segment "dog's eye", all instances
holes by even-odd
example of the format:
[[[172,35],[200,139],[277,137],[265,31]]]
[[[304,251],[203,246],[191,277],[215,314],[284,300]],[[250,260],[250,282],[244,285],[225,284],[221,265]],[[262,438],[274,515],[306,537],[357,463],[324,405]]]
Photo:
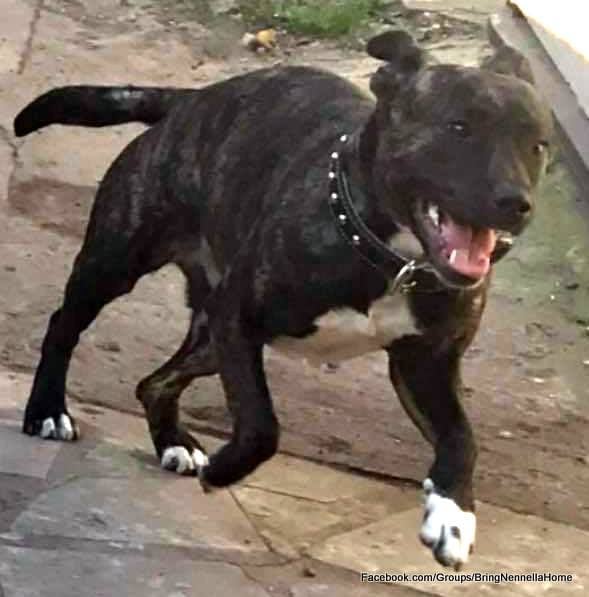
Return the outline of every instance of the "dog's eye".
[[[541,141],[534,145],[534,146],[533,150],[536,155],[541,156],[545,154],[549,147],[549,143],[546,141]]]
[[[471,133],[470,127],[467,122],[461,121],[453,121],[448,123],[448,129],[455,134],[463,138],[469,137]]]

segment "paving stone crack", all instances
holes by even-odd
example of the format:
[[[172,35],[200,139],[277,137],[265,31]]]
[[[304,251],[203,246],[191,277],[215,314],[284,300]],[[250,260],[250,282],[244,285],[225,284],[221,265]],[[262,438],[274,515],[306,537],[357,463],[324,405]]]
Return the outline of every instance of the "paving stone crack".
[[[19,145],[14,141],[11,133],[4,126],[0,125],[0,140],[6,143],[6,144],[11,150],[11,165],[9,174],[6,181],[6,199],[8,196],[12,187],[12,182],[15,176],[18,165],[18,157]]]
[[[263,582],[259,580],[245,568],[239,565],[239,569],[244,576],[250,581],[258,586],[267,594],[266,587]]]
[[[200,561],[224,563],[239,567],[244,566],[255,567],[268,566],[280,566],[288,564],[285,557],[265,551],[257,551],[249,552],[234,548],[197,545],[173,545],[154,542],[145,542],[111,539],[91,539],[49,534],[29,534],[23,535],[7,533],[0,535],[0,545],[8,547],[53,551],[73,551],[87,553],[98,553],[106,555],[130,554],[147,558],[160,559],[173,554],[177,557],[194,561]]]
[[[286,491],[260,486],[255,484],[245,483],[241,485],[242,488],[251,489],[267,493],[286,497],[318,504],[332,504],[336,502],[336,499],[319,499]]]
[[[0,139],[10,147],[12,151],[12,155],[14,159],[16,159],[18,152],[19,147],[17,143],[13,139],[13,134],[7,130],[4,126],[0,124]]]
[[[29,62],[32,52],[33,44],[39,20],[40,20],[42,11],[44,7],[44,0],[39,0],[35,6],[32,18],[29,27],[29,32],[25,43],[24,50],[22,51],[17,69],[17,74],[23,74]]]
[[[282,557],[293,562],[298,560],[300,558],[287,558],[279,553],[274,547],[269,539],[260,532],[255,522],[248,512],[243,506],[240,501],[237,497],[232,489],[229,489],[228,491],[237,507],[242,513],[251,526],[254,530],[256,534],[264,544],[269,551],[273,554],[277,556]]]

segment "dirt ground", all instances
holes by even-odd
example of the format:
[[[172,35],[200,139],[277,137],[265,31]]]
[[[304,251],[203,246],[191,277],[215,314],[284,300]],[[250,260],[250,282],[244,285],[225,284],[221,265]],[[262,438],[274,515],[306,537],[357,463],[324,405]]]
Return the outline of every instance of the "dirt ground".
[[[32,24],[14,32],[27,37],[27,49],[15,72],[0,72],[0,302],[0,364],[15,371],[33,371],[48,317],[59,304],[62,289],[81,239],[97,183],[109,162],[142,127],[128,126],[105,130],[53,128],[20,142],[11,135],[11,119],[24,103],[48,88],[69,83],[122,83],[202,86],[229,76],[278,62],[311,64],[332,70],[365,86],[376,63],[360,52],[333,44],[283,35],[279,50],[269,55],[253,55],[238,44],[245,27],[237,16],[219,16],[205,23],[169,2],[97,0],[46,0],[31,4]],[[556,161],[541,192],[537,221],[511,254],[496,269],[495,284],[482,329],[465,362],[466,405],[481,445],[475,484],[478,497],[496,505],[589,529],[589,435],[589,240],[586,204],[564,164]],[[393,483],[417,483],[424,477],[433,454],[401,410],[390,386],[383,356],[375,355],[348,362],[335,370],[316,370],[267,351],[267,370],[283,431],[282,451],[379,476]],[[133,394],[136,383],[170,356],[183,338],[188,314],[183,302],[184,284],[178,270],[169,267],[140,282],[133,293],[108,307],[84,337],[73,359],[68,394],[90,411],[96,403],[128,412],[141,412]],[[402,24],[416,33],[436,58],[474,65],[488,50],[484,25],[487,12],[500,2],[407,2],[433,8],[406,12],[394,1],[384,25]],[[192,428],[223,437],[229,425],[218,379],[199,380],[183,395],[182,415]]]

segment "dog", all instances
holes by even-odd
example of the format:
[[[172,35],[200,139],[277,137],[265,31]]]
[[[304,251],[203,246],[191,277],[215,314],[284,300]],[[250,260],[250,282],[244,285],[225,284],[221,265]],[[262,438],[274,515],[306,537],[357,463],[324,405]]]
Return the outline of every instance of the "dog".
[[[185,341],[170,360],[138,384],[137,397],[144,407],[153,443],[162,466],[179,474],[197,474],[205,490],[236,483],[277,452],[280,430],[263,370],[263,348],[267,345],[312,362],[332,362],[379,350],[388,352],[391,381],[408,415],[435,450],[435,458],[424,484],[425,512],[419,536],[440,564],[458,569],[468,560],[475,541],[473,478],[477,450],[472,430],[461,403],[460,359],[476,333],[485,304],[492,267],[531,220],[534,206],[533,194],[546,167],[553,131],[552,114],[535,90],[528,63],[517,51],[504,47],[478,67],[428,63],[425,54],[408,34],[393,30],[370,39],[367,53],[384,62],[369,81],[373,97],[334,74],[307,67],[290,66],[262,69],[199,89],[80,86],[54,89],[32,101],[15,119],[15,134],[21,137],[51,124],[102,126],[137,121],[151,126],[123,150],[100,183],[81,250],[77,256],[60,307],[50,318],[23,424],[24,433],[66,441],[78,438],[78,429],[66,406],[65,385],[69,361],[80,335],[108,303],[131,290],[139,278],[169,263],[177,264],[187,278],[187,302],[193,313]],[[179,395],[194,378],[219,373],[233,421],[232,438],[210,457],[178,420]]]

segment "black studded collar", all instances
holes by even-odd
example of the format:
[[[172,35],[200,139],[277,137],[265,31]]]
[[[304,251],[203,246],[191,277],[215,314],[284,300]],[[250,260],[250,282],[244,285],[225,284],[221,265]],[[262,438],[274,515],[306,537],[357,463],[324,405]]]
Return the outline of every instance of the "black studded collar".
[[[329,204],[338,229],[344,240],[369,264],[393,283],[388,292],[394,293],[398,290],[404,293],[412,291],[435,292],[449,290],[439,279],[426,258],[415,259],[405,256],[386,245],[371,231],[362,219],[353,204],[348,179],[342,164],[339,151],[332,151],[329,172]],[[344,134],[339,139],[341,145],[348,143],[349,137]]]

